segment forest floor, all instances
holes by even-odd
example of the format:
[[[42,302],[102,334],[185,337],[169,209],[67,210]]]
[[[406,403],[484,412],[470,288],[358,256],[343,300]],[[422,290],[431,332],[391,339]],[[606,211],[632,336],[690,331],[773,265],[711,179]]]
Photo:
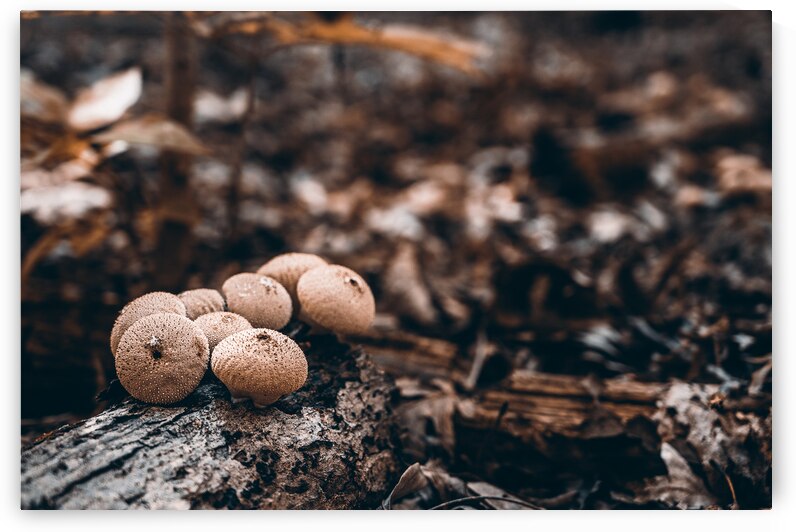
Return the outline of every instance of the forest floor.
[[[37,159],[61,132],[23,104],[22,156],[41,166],[22,175],[22,443],[108,406],[94,398],[115,379],[107,335],[123,303],[171,282],[174,290],[218,286],[233,273],[253,271],[269,257],[289,250],[315,253],[359,271],[375,291],[378,317],[369,334],[347,340],[362,347],[393,378],[398,391],[393,404],[401,434],[399,452],[405,474],[392,494],[384,493],[385,507],[428,508],[443,504],[500,508],[765,508],[771,505],[771,16],[769,12],[649,13],[387,14],[357,15],[365,25],[410,24],[477,41],[490,51],[473,75],[406,54],[358,46],[322,45],[284,47],[254,61],[243,51],[268,46],[251,35],[199,39],[194,134],[211,153],[195,158],[189,183],[198,211],[191,214],[190,260],[176,278],[157,264],[160,160],[156,149],[137,148],[103,159],[75,181],[56,166],[84,156],[89,145],[72,143]],[[143,71],[143,89],[129,116],[164,111],[163,19],[157,14],[34,17],[22,22],[21,66],[35,88],[56,87],[68,100],[98,80],[133,66]],[[247,109],[246,90],[253,85],[257,96]]]

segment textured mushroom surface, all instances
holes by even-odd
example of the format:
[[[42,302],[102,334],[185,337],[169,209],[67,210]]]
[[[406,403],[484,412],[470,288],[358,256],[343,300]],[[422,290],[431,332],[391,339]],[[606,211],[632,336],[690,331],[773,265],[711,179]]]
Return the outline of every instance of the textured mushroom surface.
[[[301,317],[310,323],[340,334],[356,334],[366,331],[370,326],[375,316],[375,301],[370,288],[361,276],[352,270],[341,265],[326,265],[309,270],[300,279],[297,286],[298,297],[301,302]]]
[[[185,291],[179,294],[179,297],[185,305],[188,319],[194,320],[203,315],[213,312],[223,311],[225,307],[225,302],[223,296],[216,290],[204,288]]]
[[[269,276],[283,285],[290,295],[293,305],[293,314],[297,315],[300,308],[300,303],[297,296],[296,288],[298,281],[303,274],[309,270],[316,267],[326,265],[327,261],[317,255],[305,253],[286,253],[273,258],[261,266],[257,271],[258,274]]]
[[[115,356],[117,347],[123,335],[130,326],[142,317],[158,313],[171,313],[186,317],[186,309],[184,304],[179,297],[173,294],[165,292],[151,292],[143,295],[135,299],[126,305],[121,311],[115,322],[111,334],[110,341],[111,351]]]
[[[199,317],[194,322],[202,331],[208,339],[209,347],[211,351],[215,348],[218,343],[229,336],[238,332],[252,328],[250,322],[240,315],[230,312],[212,312]]]
[[[251,399],[255,406],[260,407],[273,403],[281,397],[297,390],[303,385],[307,377],[307,361],[302,350],[291,338],[276,331],[261,328],[243,331],[230,336],[221,341],[214,350],[211,360],[211,366],[214,373],[229,390],[234,400]]]
[[[229,311],[236,313],[244,317],[255,327],[274,329],[281,329],[289,322],[292,312],[292,305],[290,297],[284,286],[272,278],[263,275],[252,273],[241,273],[231,277],[225,281],[222,287],[222,291],[226,299]]]
[[[144,317],[134,323],[123,335],[117,350],[116,369],[121,384],[132,396],[144,402],[158,404],[170,404],[182,400],[195,390],[205,373],[208,365],[209,355],[208,341],[203,332],[188,318],[174,314],[162,313]]]

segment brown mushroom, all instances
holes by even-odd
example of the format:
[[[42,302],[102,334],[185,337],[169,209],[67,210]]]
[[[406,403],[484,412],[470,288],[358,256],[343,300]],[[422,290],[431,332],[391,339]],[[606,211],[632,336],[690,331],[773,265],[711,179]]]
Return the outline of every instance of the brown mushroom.
[[[203,332],[189,318],[171,313],[158,313],[141,318],[128,328],[119,342],[115,363],[117,375],[123,387],[135,398],[148,403],[169,404],[182,400],[195,390],[207,370],[209,358],[208,341]]]
[[[286,253],[273,258],[261,266],[257,271],[258,274],[269,276],[283,285],[290,295],[293,306],[293,315],[298,315],[300,307],[296,291],[296,286],[301,276],[307,271],[318,266],[326,265],[327,261],[317,255],[305,253]]]
[[[225,307],[225,302],[223,296],[216,290],[203,288],[181,292],[178,296],[185,305],[188,319],[196,320],[199,316],[213,312],[223,311]]]
[[[371,290],[363,278],[351,269],[338,265],[326,265],[311,269],[302,276],[297,285],[297,292],[301,305],[301,318],[313,325],[341,334],[358,334],[367,330],[375,317],[375,302]]]
[[[111,333],[110,340],[111,351],[115,356],[119,342],[126,331],[131,325],[141,318],[148,315],[159,313],[171,313],[186,317],[186,308],[180,298],[173,294],[165,292],[151,292],[143,295],[128,303],[120,312],[115,322]]]
[[[260,328],[242,331],[227,337],[216,346],[211,357],[211,367],[213,372],[229,390],[234,402],[251,399],[255,407],[262,407],[277,401],[280,397],[298,390],[306,382],[308,368],[305,356],[300,347],[290,338],[278,332],[268,329]]]
[[[281,329],[289,322],[292,312],[292,305],[290,297],[285,288],[278,282],[270,277],[253,273],[241,273],[231,277],[225,281],[222,287],[222,291],[226,299],[229,310],[244,317],[255,327],[262,327],[272,329]]]
[[[220,341],[229,336],[238,332],[252,328],[250,322],[242,316],[231,312],[213,312],[202,315],[193,322],[201,329],[208,339],[210,351],[212,351]]]

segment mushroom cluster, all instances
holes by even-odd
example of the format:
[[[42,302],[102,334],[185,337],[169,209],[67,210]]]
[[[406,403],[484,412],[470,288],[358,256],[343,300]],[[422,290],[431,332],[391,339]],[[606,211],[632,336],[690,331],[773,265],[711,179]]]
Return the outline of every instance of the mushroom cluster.
[[[151,292],[130,302],[121,311],[112,329],[110,342],[119,382],[135,399],[154,404],[171,404],[181,401],[196,389],[210,367],[214,375],[229,389],[233,402],[250,400],[255,407],[264,407],[301,388],[306,381],[308,369],[306,357],[296,342],[280,332],[294,317],[305,322],[315,331],[346,335],[362,333],[370,327],[375,315],[375,301],[371,290],[363,278],[351,269],[333,264],[315,255],[303,253],[287,253],[273,258],[261,266],[256,273],[246,272],[234,275],[225,281],[219,291],[207,288],[189,290],[176,295],[165,292]]]

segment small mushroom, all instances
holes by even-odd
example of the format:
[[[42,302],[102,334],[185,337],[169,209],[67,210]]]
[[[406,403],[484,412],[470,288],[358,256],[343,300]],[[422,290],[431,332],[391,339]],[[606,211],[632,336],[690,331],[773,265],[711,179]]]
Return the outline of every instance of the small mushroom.
[[[225,302],[223,296],[216,290],[203,288],[181,292],[178,296],[186,306],[187,317],[192,320],[196,320],[199,316],[213,312],[223,311],[225,307]]]
[[[234,402],[251,399],[255,407],[263,407],[276,401],[282,396],[293,392],[301,388],[306,380],[308,372],[307,360],[301,348],[290,338],[276,331],[263,328],[251,329],[236,333],[222,340],[214,350],[211,359],[211,367],[213,372],[229,390]]]
[[[196,319],[194,323],[203,331],[208,340],[211,352],[220,341],[229,336],[238,332],[252,328],[250,322],[245,318],[237,314],[230,312],[213,312],[203,315]]]
[[[274,329],[281,329],[289,322],[292,312],[292,305],[290,297],[284,286],[270,277],[253,273],[241,273],[231,277],[225,281],[222,287],[222,291],[226,299],[229,310],[244,317],[255,327]]]
[[[141,318],[148,315],[159,313],[171,313],[186,317],[186,308],[180,298],[173,294],[165,292],[151,292],[143,295],[128,303],[120,312],[114,324],[110,338],[110,343],[112,354],[116,355],[117,347],[123,335],[130,326]]]
[[[135,398],[148,403],[161,404],[171,404],[184,399],[198,386],[206,371],[209,359],[208,341],[203,332],[189,318],[171,313],[159,313],[143,317],[128,328],[119,342],[115,364],[118,377],[123,387]]]
[[[297,292],[301,305],[301,318],[311,324],[339,334],[358,334],[367,330],[375,317],[375,302],[371,290],[363,278],[351,269],[338,265],[326,265],[311,269],[302,276],[297,285]]]
[[[269,276],[283,285],[290,295],[293,306],[293,314],[297,315],[300,309],[300,305],[296,291],[296,286],[301,276],[307,271],[318,266],[326,265],[327,261],[317,255],[305,253],[286,253],[273,258],[261,266],[257,271],[258,274]]]

